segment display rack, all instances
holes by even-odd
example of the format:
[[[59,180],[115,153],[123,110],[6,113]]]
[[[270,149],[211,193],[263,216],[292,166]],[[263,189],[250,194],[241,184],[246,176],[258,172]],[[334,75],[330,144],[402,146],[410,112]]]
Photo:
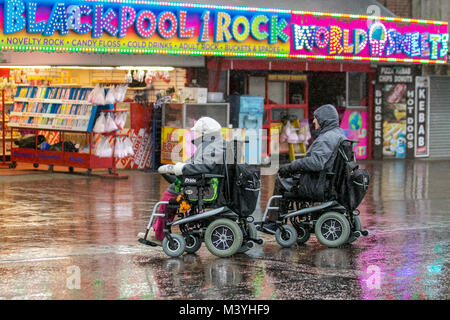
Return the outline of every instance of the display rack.
[[[107,174],[100,175],[104,178],[122,179],[126,179],[129,177],[126,175],[117,173],[116,163],[116,159],[114,155],[114,151],[116,148],[116,137],[128,136],[128,134],[120,134],[116,132],[118,131],[114,131],[110,133],[104,133],[101,135],[112,136],[113,138],[113,151],[112,158],[113,162],[112,167]],[[107,81],[102,80],[95,80],[92,82],[104,86],[122,85],[126,83],[122,82],[124,81],[106,80]],[[114,103],[114,109],[104,110],[104,112],[120,113],[121,112],[129,112],[125,109],[117,109],[117,105]]]
[[[94,123],[97,110],[97,106],[91,104],[85,100],[93,88],[67,87],[40,87],[24,86],[18,88],[11,113],[8,125],[11,129],[11,137],[15,130],[30,130],[34,132],[36,140],[34,148],[15,148],[11,140],[11,163],[10,167],[15,168],[18,162],[33,163],[34,167],[44,164],[49,165],[49,171],[53,171],[53,166],[67,166],[72,173],[75,168],[86,168],[89,174],[95,169],[107,169],[112,174],[115,170],[115,157],[102,158],[95,155],[92,150],[93,140],[92,128]],[[65,152],[64,147],[64,136],[65,132],[85,134],[89,144],[89,153],[73,152]],[[38,134],[40,130],[47,131],[56,131],[60,133],[61,151],[39,150],[38,145]]]
[[[6,137],[7,133],[6,126],[7,121],[6,114],[6,106],[12,104],[12,102],[6,101],[5,96],[5,89],[1,89],[2,95],[1,99],[2,105],[2,119],[1,117],[2,125],[2,141],[1,139],[2,147],[2,159],[0,165],[0,166],[5,167],[9,166],[9,163],[5,160],[8,155],[10,156],[10,149],[8,152],[7,147],[6,139],[7,140],[12,140],[12,135],[8,138]]]

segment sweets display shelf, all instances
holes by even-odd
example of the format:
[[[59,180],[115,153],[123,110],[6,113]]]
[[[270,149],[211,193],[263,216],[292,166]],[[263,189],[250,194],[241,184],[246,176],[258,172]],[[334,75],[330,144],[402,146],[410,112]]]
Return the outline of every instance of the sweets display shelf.
[[[11,137],[15,136],[16,132],[25,130],[34,132],[36,139],[35,148],[17,148],[11,139],[11,168],[15,168],[18,162],[33,163],[36,168],[41,164],[49,165],[49,171],[53,171],[53,166],[68,166],[70,173],[75,168],[86,168],[89,175],[95,169],[108,169],[110,173],[115,171],[115,157],[99,157],[95,155],[92,147],[95,140],[92,129],[97,111],[97,107],[88,102],[87,98],[92,88],[68,87],[40,87],[25,86],[18,87],[9,118],[8,127],[11,128]],[[64,148],[65,132],[85,134],[89,145],[89,152],[85,153],[77,152],[66,152]],[[38,146],[38,131],[58,131],[61,144],[61,151],[40,150]]]
[[[9,147],[13,141],[13,137],[12,133],[8,138],[7,134],[6,125],[8,121],[8,116],[6,115],[12,105],[11,101],[6,100],[5,95],[5,90],[4,87],[1,91],[1,111],[2,115],[1,118],[2,138],[0,141],[0,148],[2,156],[1,158],[0,167],[6,167],[10,165],[7,162],[7,156],[10,157],[11,151]]]
[[[0,152],[3,157],[10,156],[10,146],[11,140],[12,140],[18,136],[13,137],[7,130],[2,130],[2,139],[0,139]],[[4,116],[0,116],[0,120],[2,128],[5,127],[5,129],[9,121],[9,118],[8,113],[11,108],[12,107],[14,102],[6,100],[0,99],[0,106],[2,114],[5,113]],[[5,148],[3,148],[3,145],[5,145]]]

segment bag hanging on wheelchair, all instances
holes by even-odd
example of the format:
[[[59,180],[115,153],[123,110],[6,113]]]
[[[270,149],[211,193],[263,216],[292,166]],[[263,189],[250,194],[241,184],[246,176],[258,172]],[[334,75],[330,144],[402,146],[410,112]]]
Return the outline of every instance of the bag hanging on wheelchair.
[[[359,169],[359,167],[354,156],[353,146],[351,141],[346,140],[341,143],[333,170],[336,174],[331,182],[334,197],[341,205],[345,206],[347,210],[352,211],[356,209],[362,201],[367,192],[370,181],[370,175],[367,169]]]
[[[247,217],[253,214],[257,205],[260,189],[260,171],[246,164],[235,164],[230,166],[229,172],[230,178],[230,199],[229,208],[242,217]]]
[[[349,162],[346,179],[347,187],[347,194],[343,196],[345,196],[344,206],[348,209],[352,211],[356,209],[362,201],[364,197],[367,192],[370,180],[370,175],[367,169],[359,169],[357,164],[354,168]]]

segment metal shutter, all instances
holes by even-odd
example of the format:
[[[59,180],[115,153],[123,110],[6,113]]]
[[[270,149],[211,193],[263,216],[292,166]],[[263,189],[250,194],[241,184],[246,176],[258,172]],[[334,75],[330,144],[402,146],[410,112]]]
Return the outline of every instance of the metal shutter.
[[[430,158],[437,158],[446,157],[450,158],[450,77],[430,77],[431,92],[430,101],[430,139]]]

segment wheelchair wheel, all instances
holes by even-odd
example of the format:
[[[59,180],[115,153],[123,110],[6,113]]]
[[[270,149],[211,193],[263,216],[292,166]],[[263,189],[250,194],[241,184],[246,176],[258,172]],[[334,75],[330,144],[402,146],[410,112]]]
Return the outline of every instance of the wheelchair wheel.
[[[315,227],[315,232],[316,236],[320,243],[331,248],[340,246],[344,244],[348,241],[350,233],[350,225],[346,217],[340,213],[334,212],[329,212],[322,215],[317,221]]]
[[[248,230],[247,230],[249,239],[250,238],[255,239],[257,238],[257,233],[256,226],[252,223],[248,223],[247,226],[248,226]],[[248,242],[244,244],[238,249],[238,253],[244,253],[251,249],[254,245],[255,244],[251,241],[248,241]]]
[[[354,230],[352,230],[352,231],[347,242],[347,243],[351,244],[352,243],[358,239],[358,237],[355,237],[353,234],[354,231],[360,231],[362,230],[362,224],[360,219],[359,216],[353,216],[353,218]]]
[[[195,253],[201,248],[202,242],[200,238],[196,236],[192,235],[188,235],[185,239],[186,244],[185,251],[186,253],[190,253],[191,254]]]
[[[243,235],[241,230],[237,223],[229,219],[222,218],[212,222],[207,228],[205,234],[205,243],[209,251],[213,254],[219,257],[228,257],[236,253],[242,245],[243,239]]]
[[[163,250],[168,256],[173,257],[178,257],[183,254],[185,250],[186,244],[185,240],[183,236],[178,234],[171,234],[171,236],[173,240],[172,245],[170,242],[168,237],[167,236],[163,239],[162,246]]]
[[[308,225],[300,224],[296,226],[296,230],[298,235],[297,238],[297,244],[301,245],[307,242],[310,238],[310,234],[309,227]]]
[[[293,227],[289,225],[283,225],[282,228],[278,228],[276,231],[275,236],[276,240],[280,246],[287,248],[291,247],[296,241],[297,239],[297,232],[294,227]]]

